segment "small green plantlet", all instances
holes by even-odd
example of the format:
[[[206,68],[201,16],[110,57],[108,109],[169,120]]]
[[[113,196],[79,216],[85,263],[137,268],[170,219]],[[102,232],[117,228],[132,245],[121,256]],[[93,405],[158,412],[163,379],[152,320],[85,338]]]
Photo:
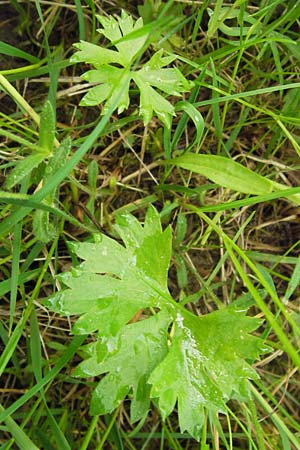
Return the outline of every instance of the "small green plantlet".
[[[32,150],[31,154],[27,156],[23,159],[17,162],[14,168],[8,176],[5,183],[5,188],[10,189],[19,183],[46,159],[50,156],[52,151],[55,137],[55,116],[51,105],[49,101],[46,101],[41,112],[40,120],[39,141],[37,145],[32,145],[31,150]]]
[[[38,144],[30,144],[31,154],[18,161],[13,169],[8,176],[4,186],[7,190],[11,189],[23,181],[26,176],[31,176],[32,182],[34,172],[35,177],[34,184],[40,185],[46,185],[53,175],[61,169],[65,162],[71,149],[71,141],[68,137],[59,145],[56,148],[55,141],[55,134],[56,130],[55,115],[51,103],[47,100],[42,109],[40,117],[39,134]],[[33,213],[32,225],[34,234],[39,241],[47,243],[55,237],[56,229],[51,220],[49,212],[42,208],[38,208]],[[54,188],[43,200],[43,205],[52,207],[54,205],[57,192],[57,188]],[[3,193],[4,197],[7,193]]]
[[[208,24],[208,29],[207,34],[208,38],[212,38],[217,31],[219,30],[226,35],[231,37],[236,36],[241,36],[241,34],[244,36],[249,35],[254,33],[256,34],[258,30],[253,25],[257,23],[253,17],[244,10],[243,16],[243,20],[245,23],[242,28],[240,25],[240,8],[226,7],[222,7],[222,2],[218,2],[214,10],[208,8],[208,13],[210,17]],[[226,21],[233,23],[236,21],[236,26],[229,26]],[[244,25],[247,24],[248,26]]]
[[[67,137],[57,149],[53,149],[52,155],[48,158],[48,162],[43,171],[42,176],[43,185],[46,185],[49,180],[65,163],[71,149],[71,140]],[[36,237],[41,241],[47,243],[55,237],[57,231],[55,226],[51,221],[49,212],[38,208],[33,214],[33,230]],[[51,207],[54,205],[57,193],[57,189],[55,187],[44,200],[43,203]]]
[[[96,415],[111,413],[128,396],[131,400],[130,414],[132,422],[145,418],[149,409],[151,398],[156,402],[164,420],[177,405],[180,428],[182,432],[186,430],[199,441],[206,413],[225,412],[225,402],[232,398],[244,401],[249,397],[248,380],[258,378],[255,370],[248,364],[265,351],[262,340],[250,334],[262,321],[245,315],[250,303],[239,299],[228,307],[200,317],[194,315],[171,297],[168,288],[168,271],[171,255],[172,234],[170,227],[162,230],[158,212],[151,205],[147,212],[143,227],[133,215],[119,215],[115,229],[126,246],[101,233],[95,243],[77,243],[72,245],[78,257],[84,260],[81,265],[59,276],[60,281],[67,287],[46,300],[46,306],[52,310],[63,315],[80,315],[73,328],[73,334],[95,334],[95,340],[83,347],[83,355],[87,358],[75,369],[74,376],[83,377],[102,376],[91,399],[91,414]]]
[[[123,11],[120,18],[115,19],[112,15],[108,18],[101,16],[97,17],[103,28],[97,31],[109,40],[116,50],[106,48],[83,41],[74,45],[80,50],[71,57],[72,62],[82,62],[91,64],[96,68],[85,73],[82,77],[90,83],[97,83],[97,85],[90,88],[79,104],[86,106],[92,106],[104,103],[102,113],[105,114],[114,104],[120,114],[128,107],[130,102],[129,91],[131,80],[135,83],[140,92],[140,112],[145,125],[150,121],[154,114],[160,119],[167,128],[171,128],[171,120],[175,113],[174,106],[159,93],[156,88],[169,95],[180,96],[182,92],[188,91],[192,85],[181,73],[177,68],[164,68],[176,59],[176,55],[168,56],[163,56],[163,50],[158,51],[137,71],[134,67],[147,46],[149,31],[143,29],[143,21],[140,17],[135,23],[128,14]]]

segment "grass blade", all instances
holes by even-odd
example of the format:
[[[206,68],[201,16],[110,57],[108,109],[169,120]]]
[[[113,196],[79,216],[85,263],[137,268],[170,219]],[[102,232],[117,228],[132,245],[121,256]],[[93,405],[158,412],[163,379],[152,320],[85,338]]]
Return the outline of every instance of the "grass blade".
[[[31,441],[22,429],[10,416],[5,419],[5,423],[9,431],[13,437],[18,446],[19,450],[39,450],[37,446]],[[0,413],[1,413],[5,412],[4,408],[0,404]]]

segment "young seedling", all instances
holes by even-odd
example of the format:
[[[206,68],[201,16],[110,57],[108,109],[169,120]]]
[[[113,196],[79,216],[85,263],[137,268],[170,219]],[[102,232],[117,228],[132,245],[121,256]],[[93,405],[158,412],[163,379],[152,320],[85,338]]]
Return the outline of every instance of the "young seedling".
[[[143,28],[143,21],[141,17],[135,22],[126,12],[122,11],[121,17],[115,18],[111,16],[107,18],[102,16],[96,16],[103,27],[97,31],[107,38],[116,49],[106,48],[83,41],[74,45],[78,50],[70,60],[75,63],[82,62],[93,65],[95,69],[89,71],[81,76],[90,83],[96,83],[96,86],[91,87],[80,102],[81,106],[92,106],[103,103],[102,113],[105,114],[114,104],[119,114],[128,108],[130,101],[129,90],[131,82],[135,83],[140,93],[140,113],[146,126],[155,114],[167,128],[171,128],[171,121],[176,112],[174,106],[159,93],[157,89],[169,95],[180,96],[182,92],[188,91],[192,85],[176,67],[165,68],[176,59],[176,55],[164,56],[162,49],[157,52],[137,69],[138,62],[146,49],[149,35],[149,28]]]

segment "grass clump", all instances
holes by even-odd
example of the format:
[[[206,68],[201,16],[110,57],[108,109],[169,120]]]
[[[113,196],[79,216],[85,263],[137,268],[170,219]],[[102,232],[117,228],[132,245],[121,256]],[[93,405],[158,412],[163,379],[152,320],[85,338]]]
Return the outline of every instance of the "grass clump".
[[[1,159],[1,272],[0,371],[1,379],[1,448],[118,449],[300,449],[299,406],[299,196],[299,79],[297,65],[299,57],[299,2],[200,2],[144,0],[137,6],[135,2],[30,3],[26,8],[22,3],[10,2],[4,18],[7,33],[1,35]]]

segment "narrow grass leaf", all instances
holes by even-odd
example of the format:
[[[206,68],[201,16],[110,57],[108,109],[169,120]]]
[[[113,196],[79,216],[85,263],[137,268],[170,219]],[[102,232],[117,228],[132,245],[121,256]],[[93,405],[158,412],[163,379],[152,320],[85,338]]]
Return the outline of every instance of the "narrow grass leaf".
[[[108,437],[108,441],[112,447],[113,445],[116,450],[124,450],[124,448],[122,438],[118,424],[117,420],[114,420],[110,433]],[[111,417],[110,415],[106,415],[104,419],[107,426],[109,426],[111,421]]]
[[[46,204],[42,201],[37,201],[33,200],[34,196],[29,195],[25,194],[13,193],[9,193],[4,191],[0,191],[0,203],[5,203],[10,204],[21,207],[24,212],[25,212],[24,217],[26,214],[26,208],[29,213],[32,209],[41,210],[63,218],[67,221],[75,225],[80,228],[88,230],[92,232],[94,230],[87,226],[82,223],[74,217],[64,211]],[[16,209],[15,213],[10,213],[13,215],[17,215],[18,209]],[[0,226],[1,229],[1,223]]]
[[[293,445],[295,449],[300,448],[300,441],[298,437],[299,433],[295,433],[285,425],[284,421],[273,407],[268,402],[264,397],[256,388],[254,385],[251,385],[251,389],[254,397],[263,409],[270,417],[276,428],[282,432],[285,436]]]
[[[294,83],[288,83],[284,85],[278,85],[265,87],[260,89],[256,89],[243,92],[233,93],[235,94],[229,94],[225,91],[218,88],[218,91],[224,96],[219,96],[218,98],[214,98],[195,103],[195,107],[199,107],[204,106],[211,105],[215,103],[221,103],[226,101],[235,99],[248,106],[255,109],[255,105],[247,103],[244,100],[245,98],[258,95],[266,94],[274,92],[279,92],[283,90],[296,89],[300,87],[300,82],[296,82]],[[276,118],[276,114],[269,110],[265,110],[261,108],[266,114]],[[202,82],[202,85],[211,89],[213,87]],[[294,117],[294,123],[299,123],[299,119]],[[283,120],[285,116],[280,116]]]
[[[32,365],[35,378],[38,383],[42,380],[42,368],[43,364],[41,350],[41,342],[40,338],[39,325],[35,309],[33,309],[30,318],[30,348]],[[60,429],[53,415],[47,405],[46,400],[43,389],[41,389],[41,394],[45,407],[46,412],[53,436],[56,442],[57,446],[60,450],[71,450],[71,449],[64,435]]]
[[[250,170],[238,163],[225,157],[213,155],[193,154],[189,153],[177,158],[172,159],[170,162],[182,168],[202,175],[221,186],[243,193],[260,195],[270,193],[273,189],[273,182]]]
[[[9,341],[9,336],[7,331],[3,324],[3,323],[0,319],[0,337],[5,347]],[[21,373],[20,372],[20,362],[17,356],[16,352],[12,354],[12,358],[11,359],[14,366],[17,374]]]
[[[1,84],[3,90],[6,91],[24,112],[29,114],[29,115],[34,121],[38,126],[40,120],[39,116],[34,110],[28,103],[4,76],[3,76],[0,71],[0,86]]]
[[[21,251],[22,227],[22,223],[18,223],[14,228],[13,239],[12,265],[11,277],[10,282],[10,312],[9,329],[9,333],[11,332],[15,318],[15,314],[17,295],[18,284],[19,270],[19,266]]]
[[[17,285],[23,284],[27,282],[29,282],[35,279],[36,278],[39,271],[39,269],[34,269],[34,270],[19,274],[18,273]],[[2,297],[9,292],[10,292],[11,288],[11,278],[8,279],[0,282],[0,297]]]
[[[212,59],[211,58],[210,63],[212,75],[212,81],[214,89],[212,89],[212,99],[217,101],[212,104],[212,113],[214,128],[215,128],[218,140],[218,150],[219,150],[221,142],[222,142],[222,134],[223,132],[222,127],[221,116],[218,99],[219,95],[218,90],[218,82],[217,78],[215,65]]]
[[[225,210],[241,208],[241,207],[249,205],[253,205],[264,202],[271,201],[275,199],[281,198],[281,197],[291,201],[296,204],[299,204],[300,196],[300,188],[295,187],[295,188],[286,189],[281,191],[277,191],[264,195],[259,195],[253,196],[239,200],[227,202],[219,204],[213,205],[201,206],[199,209],[203,212],[212,212],[225,211]],[[214,185],[208,185],[209,189],[214,187]]]
[[[84,18],[83,9],[80,0],[74,0],[76,8],[78,21],[79,29],[79,38],[80,40],[84,40],[86,39],[86,35]]]
[[[300,257],[299,257],[296,264],[291,277],[290,277],[286,291],[284,295],[284,301],[287,302],[300,284]]]
[[[11,415],[25,404],[30,399],[35,395],[46,385],[54,380],[60,372],[72,358],[79,348],[83,342],[85,337],[83,336],[75,336],[66,350],[58,361],[52,369],[37,383],[16,401],[7,408],[1,411],[0,416],[0,422],[4,421]]]
[[[10,417],[7,417],[4,421],[10,433],[13,437],[20,450],[39,450],[38,448],[32,441],[25,433],[21,427]],[[5,411],[5,409],[0,404],[0,412],[2,415]]]
[[[35,378],[38,383],[42,377],[42,368],[43,362],[42,364],[41,344],[39,330],[39,326],[37,317],[35,309],[33,309],[30,316],[30,349],[32,366]]]
[[[57,445],[56,448],[60,450],[71,450],[71,448],[64,434],[60,428],[54,416],[49,408],[46,403],[46,400],[44,400],[46,413],[48,418],[48,420],[52,433],[52,435]]]
[[[37,145],[22,137],[18,136],[15,132],[13,133],[3,129],[0,129],[0,135],[1,135],[13,141],[13,142],[17,142],[22,145],[33,150],[37,150]]]
[[[55,135],[55,116],[53,108],[50,101],[46,101],[41,112],[40,117],[39,139],[39,143],[40,151],[46,155],[48,155],[52,152],[54,143]]]
[[[248,275],[243,268],[240,262],[234,253],[235,251],[254,273],[257,277],[262,285],[270,295],[276,306],[293,328],[298,335],[299,333],[299,328],[292,317],[286,310],[281,300],[274,294],[273,290],[265,280],[257,269],[256,266],[236,244],[222,231],[217,227],[215,223],[197,208],[189,206],[189,208],[193,210],[204,220],[209,224],[218,235],[222,236],[228,252],[236,269],[247,288],[255,300],[258,306],[264,314],[266,319],[272,327],[282,345],[282,347],[287,353],[297,367],[300,367],[300,357],[297,350],[288,338],[266,303],[265,303],[258,290],[254,285]]]
[[[26,307],[23,312],[21,317],[17,323],[10,337],[8,342],[0,356],[0,377],[5,369],[11,357],[15,350],[19,340],[22,335],[25,325],[31,314],[33,306],[33,303],[37,296],[39,292],[43,278],[48,267],[50,263],[51,258],[55,249],[57,245],[57,240],[53,242],[53,243],[49,250],[46,258],[44,263],[42,267],[39,271],[39,275],[34,288],[28,301]]]
[[[11,56],[14,58],[19,58],[24,59],[34,64],[40,62],[40,60],[36,57],[5,42],[1,41],[0,42],[0,54]]]
[[[53,58],[49,44],[48,33],[48,27],[46,22],[44,18],[40,3],[40,0],[34,0],[37,12],[42,26],[41,29],[43,31],[44,37],[43,43],[46,50],[46,57],[47,65],[50,77],[49,93],[48,97],[53,109],[54,114],[56,111],[56,97],[57,85],[59,73],[59,66],[54,67]],[[57,56],[60,52],[62,56],[61,48],[56,54]]]
[[[91,418],[88,430],[86,432],[80,447],[79,450],[87,450],[88,447],[92,439],[93,434],[95,433],[95,429],[97,429],[97,425],[99,418],[98,416],[95,416]]]
[[[181,101],[176,103],[175,107],[175,111],[184,111],[190,118],[195,126],[196,132],[194,140],[194,143],[199,145],[204,129],[204,120],[201,114],[194,106],[194,105],[187,101]],[[173,143],[172,141],[172,145],[173,147]],[[189,145],[192,146],[193,144]]]
[[[37,203],[44,199],[47,195],[57,188],[60,183],[65,179],[76,165],[77,165],[92,146],[104,129],[110,117],[116,106],[115,103],[106,114],[102,118],[94,129],[84,141],[82,144],[72,156],[63,166],[59,171],[52,175],[48,181],[47,185],[43,186],[40,190],[31,196],[31,199]],[[0,236],[6,233],[13,226],[29,213],[32,207],[28,208],[20,208],[13,212],[0,223]]]
[[[181,116],[176,126],[175,132],[174,132],[171,144],[171,150],[175,150],[180,138],[183,134],[187,124],[189,118],[188,114],[184,112]],[[203,69],[201,73],[197,79],[197,84],[193,87],[191,91],[191,93],[187,101],[188,104],[193,104],[195,101],[198,95],[200,88],[198,84],[201,81],[205,74],[205,69]],[[180,107],[181,101],[177,102],[175,106],[175,110]],[[198,123],[198,121],[196,118],[196,123]],[[199,122],[200,124],[201,120],[201,118]],[[199,114],[201,114],[200,111]]]

